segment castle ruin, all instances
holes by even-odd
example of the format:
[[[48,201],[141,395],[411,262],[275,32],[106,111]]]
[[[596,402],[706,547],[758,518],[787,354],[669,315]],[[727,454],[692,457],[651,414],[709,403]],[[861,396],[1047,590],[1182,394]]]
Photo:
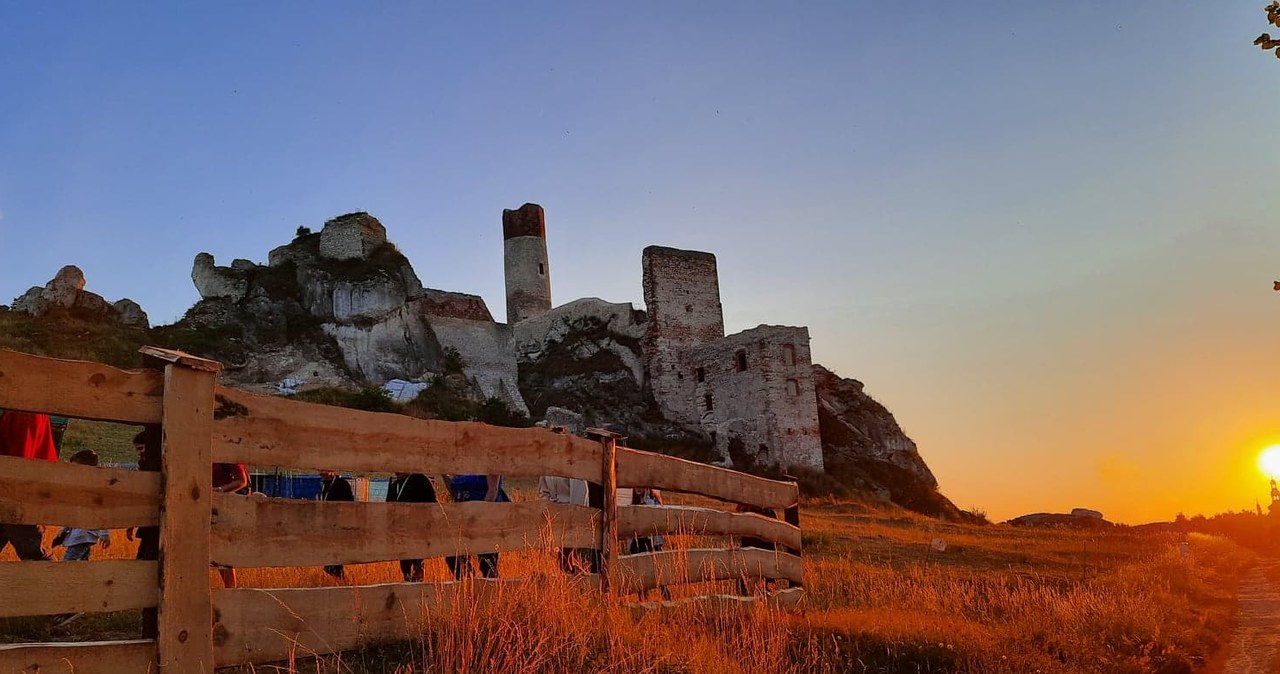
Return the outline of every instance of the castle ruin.
[[[721,458],[727,462],[822,469],[823,463],[808,328],[764,325],[732,335],[725,336],[716,259],[712,253],[648,246],[642,253],[644,312],[637,311],[629,304],[615,304],[589,297],[552,309],[546,256],[545,223],[542,208],[528,203],[517,211],[504,211],[508,313],[514,332],[518,359],[533,359],[545,343],[556,338],[548,332],[590,317],[619,335],[640,337],[643,362],[634,365],[642,374],[642,381],[667,418],[702,429],[710,435]],[[615,353],[626,362],[626,349],[618,348]],[[514,247],[511,241],[527,240]]]

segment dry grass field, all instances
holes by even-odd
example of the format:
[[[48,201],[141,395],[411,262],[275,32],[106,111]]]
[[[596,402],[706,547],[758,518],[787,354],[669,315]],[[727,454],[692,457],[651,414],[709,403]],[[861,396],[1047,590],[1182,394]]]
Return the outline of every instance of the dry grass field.
[[[815,501],[804,508],[807,597],[801,611],[784,612],[764,607],[712,612],[696,606],[656,612],[637,619],[624,604],[581,589],[557,572],[547,551],[503,555],[502,575],[530,579],[483,605],[456,606],[418,626],[418,634],[410,641],[317,658],[298,651],[294,662],[229,670],[238,672],[397,673],[426,672],[942,672],[1171,673],[1211,670],[1230,632],[1235,588],[1252,555],[1222,539],[1192,535],[1189,557],[1181,559],[1177,538],[1125,531],[1090,532],[954,525],[858,503]],[[0,620],[2,641],[127,638],[137,633],[140,618],[135,612],[87,616],[59,629],[46,618]],[[304,587],[336,584],[318,568],[240,570],[242,587]],[[349,567],[347,583],[368,584],[400,581],[394,562]],[[102,557],[131,557],[134,546],[118,531]],[[446,579],[442,560],[430,560],[427,579]],[[515,485],[518,500],[532,497],[527,486]],[[676,536],[676,547],[707,544]],[[946,542],[945,552],[930,546],[935,538]],[[707,588],[681,587],[676,596]],[[732,593],[732,583],[720,583],[719,591]]]

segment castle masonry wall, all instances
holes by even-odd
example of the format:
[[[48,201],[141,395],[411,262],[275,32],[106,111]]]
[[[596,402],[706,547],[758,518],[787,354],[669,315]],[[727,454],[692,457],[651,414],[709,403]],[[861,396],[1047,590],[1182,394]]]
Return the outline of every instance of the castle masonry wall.
[[[724,327],[715,256],[709,253],[656,246],[644,248],[642,257],[644,297],[648,318],[643,347],[648,384],[657,402],[669,418],[690,423],[700,423],[702,418],[693,402],[693,387],[685,372],[682,354],[723,337]]]
[[[380,245],[387,243],[386,228],[374,217],[366,213],[351,213],[326,222],[321,232],[319,249],[321,256],[334,259],[357,259],[366,257]]]
[[[823,465],[821,441],[807,327],[762,326],[723,338],[692,350],[685,355],[685,381],[691,382],[693,402],[704,430],[715,433],[717,450],[735,464],[752,461],[763,465],[798,466],[821,469]]]

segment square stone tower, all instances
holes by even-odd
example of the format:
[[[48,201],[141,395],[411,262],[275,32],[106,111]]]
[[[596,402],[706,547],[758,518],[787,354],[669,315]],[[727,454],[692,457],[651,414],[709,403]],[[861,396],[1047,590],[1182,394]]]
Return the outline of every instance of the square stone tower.
[[[648,323],[643,343],[646,365],[647,383],[668,418],[697,424],[701,419],[692,400],[693,390],[692,382],[683,365],[683,354],[725,336],[715,255],[708,253],[649,245],[643,252],[643,294],[648,313]]]
[[[363,212],[357,212],[337,217],[326,222],[320,234],[320,253],[323,257],[340,260],[365,258],[379,246],[387,243],[386,229],[375,217]]]

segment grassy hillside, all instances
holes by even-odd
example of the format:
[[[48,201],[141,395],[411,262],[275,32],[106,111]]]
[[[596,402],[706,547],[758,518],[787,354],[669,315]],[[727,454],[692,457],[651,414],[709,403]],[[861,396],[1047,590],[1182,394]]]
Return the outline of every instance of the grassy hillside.
[[[1170,674],[1199,671],[1215,658],[1229,633],[1235,583],[1253,557],[1223,539],[1192,535],[1189,559],[1179,558],[1176,536],[1128,531],[1088,532],[948,524],[900,510],[885,510],[850,501],[811,501],[802,510],[806,545],[807,608],[792,615],[763,609],[713,617],[696,609],[636,620],[620,605],[564,583],[549,554],[539,551],[502,556],[503,575],[530,577],[529,585],[490,604],[463,609],[421,625],[416,639],[313,660],[298,652],[298,661],[270,671],[339,673],[536,671],[551,672],[896,672]],[[86,617],[60,630],[37,618],[0,621],[0,640],[72,640],[100,637],[126,638],[138,627],[136,613]],[[242,570],[242,584],[261,587],[318,586],[335,583],[316,568]],[[399,581],[394,562],[348,567],[348,577],[355,585]],[[107,556],[129,557],[133,545],[120,537]],[[428,578],[445,579],[443,562],[428,560]],[[534,498],[531,484],[515,486],[517,500]],[[678,537],[672,543],[678,547],[707,543]],[[931,547],[934,538],[946,542],[945,552]],[[705,590],[731,591],[731,584],[722,584]],[[267,671],[263,666],[228,671]]]

